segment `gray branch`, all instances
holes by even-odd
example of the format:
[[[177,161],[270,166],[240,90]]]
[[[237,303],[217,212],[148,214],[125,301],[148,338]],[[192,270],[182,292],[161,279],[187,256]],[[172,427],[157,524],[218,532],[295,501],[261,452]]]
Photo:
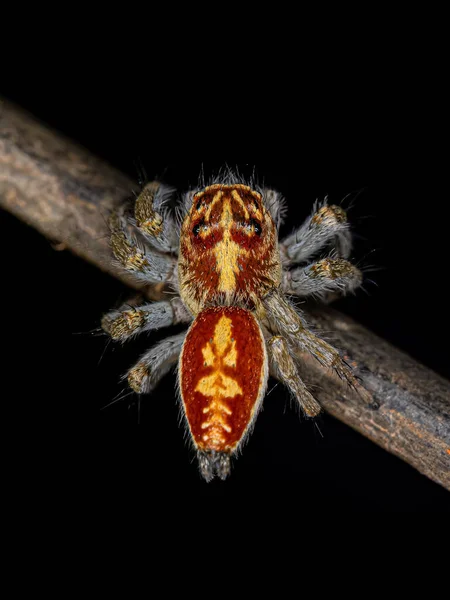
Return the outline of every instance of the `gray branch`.
[[[450,489],[450,383],[347,317],[329,308],[309,311],[308,319],[316,328],[334,332],[331,342],[342,350],[355,373],[371,396],[370,402],[344,385],[331,373],[324,371],[317,362],[308,357],[302,357],[305,368],[302,374],[325,410],[408,463],[433,480]],[[135,184],[123,175],[75,144],[56,134],[7,102],[0,100],[0,206],[34,227],[44,235],[135,288],[140,286],[114,264],[109,247],[107,219],[111,210],[130,196]],[[162,297],[161,285],[145,289],[147,297],[157,299]]]

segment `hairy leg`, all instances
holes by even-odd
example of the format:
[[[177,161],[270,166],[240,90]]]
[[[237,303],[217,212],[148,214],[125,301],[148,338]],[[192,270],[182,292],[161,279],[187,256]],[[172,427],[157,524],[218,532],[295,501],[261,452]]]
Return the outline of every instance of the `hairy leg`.
[[[280,247],[286,266],[307,261],[324,247],[331,244],[335,255],[340,258],[348,258],[351,251],[351,235],[345,211],[337,205],[327,205],[326,200],[321,204],[315,204],[313,213],[307,218],[300,228],[288,236],[281,242]]]
[[[315,335],[308,329],[304,320],[297,312],[280,294],[277,290],[271,290],[262,301],[267,312],[267,316],[272,330],[277,331],[286,338],[293,351],[308,352],[318,360],[320,364],[332,370],[351,387],[359,392],[361,396],[365,397],[367,393],[361,387],[348,366],[341,357],[338,351],[329,344]]]
[[[175,258],[158,252],[147,247],[145,243],[137,238],[130,230],[129,223],[124,215],[120,213],[114,213],[110,219],[111,237],[110,239],[111,247],[115,257],[124,269],[136,276],[137,279],[150,283],[160,283],[167,282],[175,284],[176,280],[174,273],[176,262]]]
[[[316,401],[307,389],[304,383],[300,377],[296,366],[289,352],[288,344],[282,336],[273,336],[268,340],[267,344],[269,356],[271,360],[271,365],[277,377],[293,394],[297,400],[301,408],[308,417],[316,417],[321,411],[320,404]]]
[[[167,202],[174,191],[174,189],[157,182],[151,182],[146,184],[136,199],[134,209],[134,218],[132,222],[151,245],[158,250],[163,252],[176,253],[179,245],[179,238],[178,229],[174,219],[166,207]]]
[[[281,224],[284,220],[287,210],[286,204],[284,199],[280,193],[271,189],[265,188],[261,191],[263,196],[265,205],[267,209],[271,215],[274,222],[277,230],[278,230]]]
[[[338,259],[326,258],[307,266],[284,271],[282,284],[283,290],[287,293],[293,294],[304,297],[309,296],[314,296],[323,299],[330,293],[336,292],[342,295],[356,290],[362,284],[362,274],[360,270],[349,262],[343,259]]]
[[[175,364],[177,363],[187,331],[185,331],[179,334],[165,338],[141,356],[138,362],[126,375],[129,386],[137,393],[150,393]]]
[[[104,315],[101,323],[102,329],[116,341],[124,341],[145,331],[155,330],[180,323],[189,323],[194,318],[187,310],[178,296],[169,301],[164,301],[149,303],[138,306],[125,305],[120,310],[113,310]]]

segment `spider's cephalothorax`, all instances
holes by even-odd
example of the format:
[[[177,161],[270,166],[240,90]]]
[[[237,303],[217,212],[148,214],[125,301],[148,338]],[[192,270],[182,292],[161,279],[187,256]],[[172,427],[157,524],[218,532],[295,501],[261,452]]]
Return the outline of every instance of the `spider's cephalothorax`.
[[[129,386],[137,393],[150,393],[164,374],[177,364],[181,400],[192,443],[197,451],[201,474],[208,481],[216,475],[224,479],[230,471],[230,458],[242,445],[251,429],[265,393],[269,373],[284,383],[295,397],[306,417],[314,417],[322,410],[301,379],[298,368],[304,353],[310,353],[325,367],[331,369],[352,387],[362,389],[336,349],[310,331],[303,316],[284,295],[325,297],[355,290],[362,282],[361,272],[347,260],[351,249],[351,238],[345,212],[341,208],[327,203],[316,204],[312,213],[303,225],[279,243],[278,229],[285,211],[284,201],[276,191],[246,185],[231,173],[222,180],[185,195],[181,210],[182,222],[180,228],[166,204],[173,190],[158,183],[147,184],[136,200],[133,213],[126,210],[111,217],[111,248],[121,266],[146,282],[170,287],[170,299],[132,307],[128,305],[104,315],[102,327],[113,339],[123,341],[142,331],[156,329],[178,323],[190,323],[188,330],[166,338],[151,348],[127,374]],[[329,257],[313,260],[325,249]]]
[[[271,216],[264,204],[260,193],[243,184],[225,185],[216,183],[193,195],[192,205],[183,223],[180,236],[179,273],[180,294],[184,302],[195,316],[206,304],[244,302],[253,309],[265,293],[281,283],[281,265],[275,226]]]

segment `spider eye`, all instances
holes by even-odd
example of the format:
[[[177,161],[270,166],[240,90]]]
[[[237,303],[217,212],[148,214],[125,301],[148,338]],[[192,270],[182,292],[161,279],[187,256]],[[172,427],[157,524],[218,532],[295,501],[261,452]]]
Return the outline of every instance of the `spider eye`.
[[[194,226],[192,231],[195,237],[197,237],[201,228],[204,224],[204,220],[201,220]]]
[[[257,220],[253,219],[251,219],[250,222],[251,228],[252,226],[254,230],[257,235],[260,236],[262,232],[262,228],[260,224]]]
[[[196,209],[198,211],[199,211],[202,205],[202,200],[200,200],[197,202]]]

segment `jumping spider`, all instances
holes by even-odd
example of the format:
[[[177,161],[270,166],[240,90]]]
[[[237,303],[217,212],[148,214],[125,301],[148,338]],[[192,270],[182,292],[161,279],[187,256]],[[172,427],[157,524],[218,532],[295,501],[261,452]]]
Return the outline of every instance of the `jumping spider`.
[[[338,206],[319,202],[301,227],[279,242],[278,231],[286,210],[279,192],[242,183],[241,177],[229,172],[208,186],[185,193],[177,216],[168,209],[168,202],[174,190],[157,183],[147,184],[137,198],[131,212],[123,211],[111,217],[111,248],[121,266],[144,282],[172,288],[171,299],[111,311],[103,317],[102,328],[115,340],[123,341],[139,333],[179,323],[189,324],[187,331],[166,338],[148,350],[127,374],[129,386],[138,394],[149,393],[177,362],[181,402],[192,442],[197,452],[201,474],[208,482],[216,475],[223,479],[230,473],[230,456],[236,453],[250,432],[265,394],[269,373],[284,383],[295,397],[306,417],[316,417],[322,408],[307,389],[298,372],[300,353],[311,353],[323,366],[331,369],[352,387],[358,387],[356,379],[336,349],[310,331],[301,313],[291,303],[285,295],[326,297],[330,293],[348,293],[362,284],[362,273],[347,260],[351,249],[351,235],[345,212]],[[324,248],[329,257],[308,263]]]

